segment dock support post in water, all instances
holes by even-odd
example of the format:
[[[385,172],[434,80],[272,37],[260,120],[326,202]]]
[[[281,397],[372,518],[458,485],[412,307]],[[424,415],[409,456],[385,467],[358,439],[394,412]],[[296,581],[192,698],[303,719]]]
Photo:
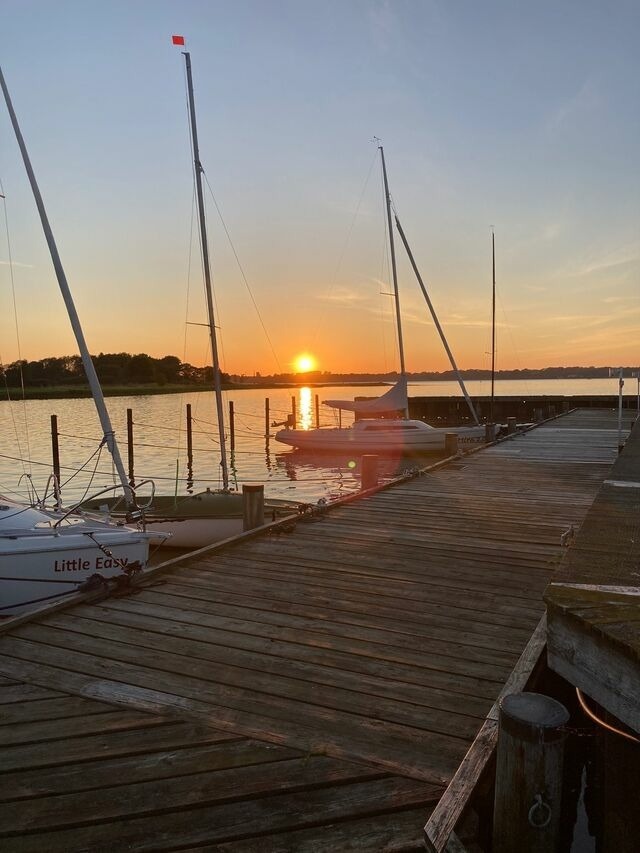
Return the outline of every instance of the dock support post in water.
[[[264,525],[264,484],[243,484],[242,490],[243,502],[243,530],[247,531]]]
[[[134,467],[134,452],[133,429],[133,413],[131,408],[127,408],[126,412],[127,428],[127,449],[128,465],[129,485],[133,488],[135,484]]]
[[[517,430],[517,419],[514,417],[507,417],[507,431],[509,435],[514,434]]]
[[[292,407],[292,429],[296,429],[297,427],[296,399],[295,395],[292,395],[291,399]]]
[[[315,427],[316,429],[320,428],[320,419],[319,400],[319,396],[317,393],[315,396]]]
[[[539,853],[556,850],[560,825],[563,755],[569,713],[560,702],[540,694],[524,692],[508,695],[501,700],[500,705],[493,830],[493,853]]]
[[[445,452],[448,456],[453,456],[457,455],[458,451],[458,435],[455,433],[445,433],[445,444],[444,446]]]
[[[60,462],[59,451],[57,415],[50,415],[51,429],[52,453],[53,464],[54,486],[54,494],[57,508],[61,508],[60,479],[61,475],[60,470]]]
[[[235,452],[235,418],[234,405],[233,401],[229,401],[229,414],[230,436],[230,452],[233,453]]]
[[[270,401],[268,397],[265,400],[265,439],[268,444],[270,437]]]
[[[192,427],[192,415],[191,404],[186,404],[186,429],[187,451],[187,466],[190,472],[192,471],[193,465],[193,450]]]
[[[366,454],[361,457],[361,490],[364,491],[378,486],[378,456],[374,454]]]
[[[496,437],[496,431],[494,423],[486,423],[485,426],[485,443],[489,444],[494,442]]]

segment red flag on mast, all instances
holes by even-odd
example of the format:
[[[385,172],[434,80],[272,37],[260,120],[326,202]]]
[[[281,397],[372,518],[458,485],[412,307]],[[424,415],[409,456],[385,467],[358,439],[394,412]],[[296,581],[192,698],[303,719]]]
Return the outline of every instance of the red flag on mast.
[[[184,46],[185,44],[185,40],[183,36],[179,35],[173,35],[172,38],[172,43],[175,45],[180,45]]]

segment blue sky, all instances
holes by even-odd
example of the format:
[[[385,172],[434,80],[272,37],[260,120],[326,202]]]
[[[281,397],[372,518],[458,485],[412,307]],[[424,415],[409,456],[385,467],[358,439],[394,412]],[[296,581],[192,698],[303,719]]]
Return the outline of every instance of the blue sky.
[[[498,254],[499,365],[506,368],[566,364],[639,363],[635,342],[640,331],[640,180],[638,176],[640,5],[630,2],[434,2],[365,0],[198,2],[39,2],[1,0],[0,57],[92,351],[146,351],[158,356],[170,352],[202,364],[207,356],[205,331],[191,326],[184,346],[192,193],[182,58],[169,36],[181,32],[192,55],[203,163],[277,354],[273,357],[211,202],[210,231],[226,368],[233,372],[286,370],[297,353],[311,349],[325,370],[380,370],[397,368],[385,258],[379,169],[375,166],[362,192],[374,156],[373,135],[383,139],[394,201],[454,351],[462,367],[485,367],[490,333],[490,228],[495,225]],[[23,356],[34,358],[75,351],[5,109],[0,110],[0,172],[7,198]],[[406,262],[399,262],[408,369],[446,369],[445,358]],[[17,357],[5,241],[0,244],[0,353],[5,362]],[[196,255],[191,271],[189,320],[204,320]]]

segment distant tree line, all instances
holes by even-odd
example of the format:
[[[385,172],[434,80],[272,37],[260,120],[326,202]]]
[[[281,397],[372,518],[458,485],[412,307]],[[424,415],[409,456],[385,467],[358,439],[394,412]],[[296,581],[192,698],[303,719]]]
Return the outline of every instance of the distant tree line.
[[[144,353],[135,354],[123,353],[101,353],[92,358],[100,383],[106,386],[131,385],[188,385],[212,383],[213,372],[211,367],[197,367],[181,361],[178,357],[170,355],[160,358],[154,358]],[[21,360],[4,367],[4,381],[8,386],[18,388],[23,382],[26,387],[78,386],[86,383],[86,377],[80,356],[49,357],[36,361]],[[227,376],[222,374],[223,381],[228,380]]]
[[[158,359],[143,353],[101,353],[92,359],[101,383],[105,386],[178,385],[211,385],[213,381],[212,367],[196,367],[170,354]],[[86,385],[86,375],[79,355],[45,358],[38,361],[19,360],[4,367],[2,383],[10,387],[43,388]],[[398,380],[399,373],[333,373],[326,371],[315,371],[302,374],[288,373],[265,375],[222,374],[223,384],[266,386],[274,384],[306,382],[328,384],[333,381],[342,383],[391,382]],[[495,375],[501,379],[569,379],[609,377],[610,367],[571,366],[534,369],[498,370]],[[409,373],[408,378],[413,381],[444,381],[457,379],[454,372],[450,370],[441,372],[427,371]],[[491,374],[488,369],[468,369],[460,371],[465,380],[488,380]],[[624,376],[628,377],[640,371],[639,367],[623,367]]]

